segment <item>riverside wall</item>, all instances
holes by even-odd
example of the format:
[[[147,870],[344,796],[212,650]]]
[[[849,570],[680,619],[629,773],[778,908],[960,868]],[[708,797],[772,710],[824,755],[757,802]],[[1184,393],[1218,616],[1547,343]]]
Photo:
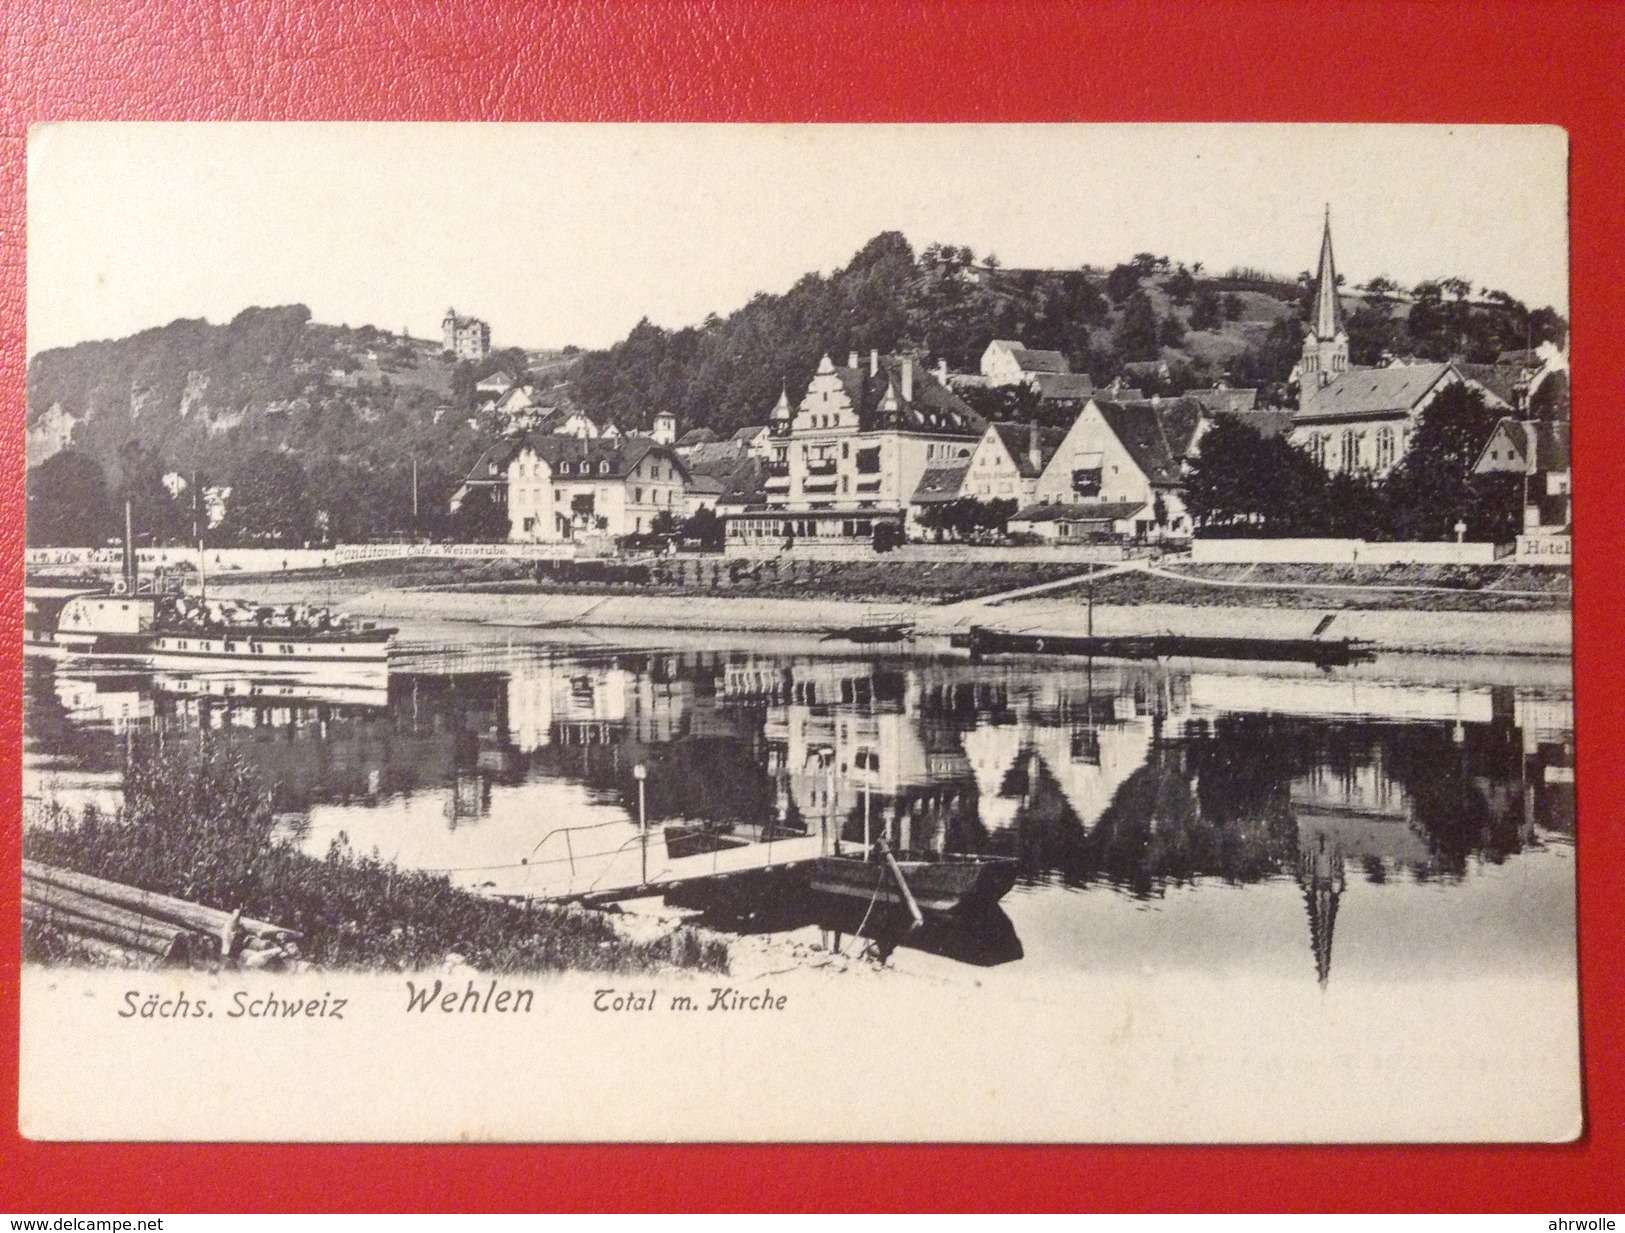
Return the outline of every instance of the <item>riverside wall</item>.
[[[897,602],[874,604],[834,599],[778,599],[656,595],[650,596],[467,592],[377,588],[345,595],[341,605],[352,614],[400,622],[458,621],[531,628],[562,627],[822,633],[857,626],[875,611],[911,611],[921,636],[948,636],[977,624],[1024,632],[1083,634],[1090,620],[1086,608],[1078,602],[1043,598],[911,607]],[[1384,609],[1340,611],[1321,637],[1366,639],[1379,650],[1447,654],[1571,656],[1572,622],[1569,612],[1445,612]],[[1094,605],[1092,630],[1103,635],[1154,633],[1210,636],[1219,624],[1228,635],[1279,638],[1307,638],[1326,614],[1325,610],[1258,607],[1242,603],[1224,607],[1165,604]],[[282,583],[233,587],[241,594],[321,601],[330,593],[324,583]]]

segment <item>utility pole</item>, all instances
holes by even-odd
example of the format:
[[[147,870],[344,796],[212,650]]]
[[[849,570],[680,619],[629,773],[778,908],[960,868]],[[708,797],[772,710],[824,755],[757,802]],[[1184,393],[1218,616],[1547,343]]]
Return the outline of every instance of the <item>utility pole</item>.
[[[641,873],[640,884],[646,885],[648,881],[647,872],[647,858],[648,836],[646,816],[645,786],[648,768],[641,762],[634,766],[633,773],[638,785],[638,809],[641,855]]]

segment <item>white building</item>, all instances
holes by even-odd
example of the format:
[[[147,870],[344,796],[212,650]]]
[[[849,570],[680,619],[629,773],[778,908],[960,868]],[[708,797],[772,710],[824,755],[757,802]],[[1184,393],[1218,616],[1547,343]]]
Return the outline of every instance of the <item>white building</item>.
[[[911,357],[882,357],[872,350],[865,365],[854,351],[845,367],[836,367],[826,353],[795,412],[783,395],[770,420],[772,453],[760,499],[728,515],[730,540],[738,542],[784,539],[868,540],[881,523],[904,526],[913,496],[927,468],[968,462],[986,422],[929,372],[916,366]]]
[[[673,450],[643,437],[609,442],[556,436],[532,436],[518,444],[505,470],[511,542],[558,542],[593,536],[618,537],[649,532],[663,513],[679,521],[685,516],[686,469]]]

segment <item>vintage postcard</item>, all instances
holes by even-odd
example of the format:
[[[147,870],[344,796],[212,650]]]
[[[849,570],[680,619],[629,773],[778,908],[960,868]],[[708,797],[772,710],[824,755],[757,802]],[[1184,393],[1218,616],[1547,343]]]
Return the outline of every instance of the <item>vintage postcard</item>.
[[[1299,1142],[1561,1142],[1581,1134],[1570,545],[1567,138],[1558,128],[1262,125],[688,126],[105,123],[38,126],[29,139],[27,498],[20,1130],[43,1140]]]

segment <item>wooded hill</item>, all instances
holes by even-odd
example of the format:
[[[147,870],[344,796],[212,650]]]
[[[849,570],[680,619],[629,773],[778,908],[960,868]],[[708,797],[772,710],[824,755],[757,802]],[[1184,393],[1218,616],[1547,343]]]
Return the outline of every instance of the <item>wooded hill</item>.
[[[128,337],[41,352],[29,362],[27,415],[31,464],[64,449],[99,467],[110,493],[150,490],[165,473],[252,490],[275,470],[301,492],[282,520],[311,521],[284,538],[363,538],[427,527],[411,516],[411,469],[417,462],[419,505],[433,516],[501,426],[476,404],[475,383],[498,368],[538,383],[544,403],[572,404],[623,429],[646,428],[659,411],[674,411],[683,430],[708,426],[721,434],[763,420],[784,385],[798,401],[822,353],[911,352],[929,365],[945,358],[953,371],[973,372],[989,339],[1010,338],[1065,354],[1075,369],[1104,384],[1134,362],[1166,361],[1167,381],[1131,371],[1129,385],[1171,392],[1221,379],[1265,387],[1264,401],[1287,402],[1284,382],[1299,354],[1309,281],[1250,271],[1211,272],[1145,253],[1112,269],[1010,270],[966,247],[932,244],[917,254],[902,234],[886,231],[829,275],[807,273],[782,295],[759,294],[733,313],[672,331],[641,321],[624,340],[600,351],[496,351],[478,363],[456,362],[435,340],[415,339],[376,328],[315,324],[304,305],[246,309],[226,325],[184,319]],[[1533,310],[1498,292],[1479,292],[1460,279],[1442,279],[1405,292],[1378,278],[1365,289],[1344,289],[1353,363],[1376,363],[1384,353],[1480,361],[1563,334],[1567,325],[1552,309]],[[89,472],[62,476],[74,491]]]

